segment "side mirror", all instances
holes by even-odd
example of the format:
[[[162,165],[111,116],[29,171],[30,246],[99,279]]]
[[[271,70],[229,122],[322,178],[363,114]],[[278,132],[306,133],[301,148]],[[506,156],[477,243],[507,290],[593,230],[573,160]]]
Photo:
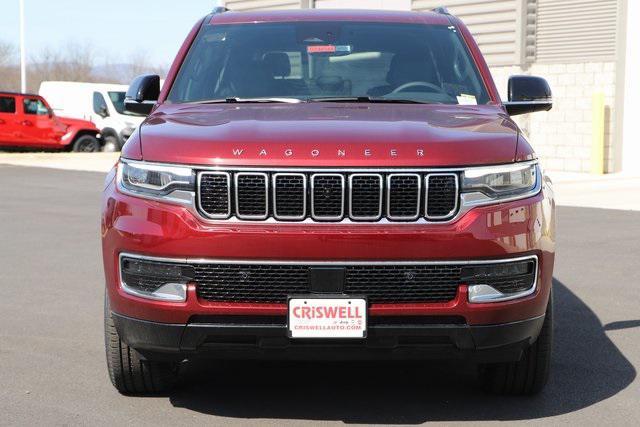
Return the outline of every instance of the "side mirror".
[[[540,77],[519,75],[510,77],[508,83],[508,101],[504,105],[509,115],[513,116],[516,115],[540,111],[548,111],[553,107],[551,90],[546,80]]]
[[[125,111],[136,114],[146,115],[150,114],[159,97],[160,91],[160,76],[147,74],[145,75],[141,75],[135,78],[127,90],[124,103],[125,105]]]
[[[99,115],[103,118],[105,118],[109,116],[108,108],[104,105],[100,107]]]
[[[47,109],[47,114],[50,119],[52,119],[54,116],[54,111],[50,108]]]

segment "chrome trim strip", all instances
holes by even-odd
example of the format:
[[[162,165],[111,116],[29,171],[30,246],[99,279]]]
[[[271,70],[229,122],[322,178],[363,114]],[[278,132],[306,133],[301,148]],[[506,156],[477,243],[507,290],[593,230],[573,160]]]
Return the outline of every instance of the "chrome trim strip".
[[[460,197],[459,178],[458,174],[454,173],[433,173],[425,175],[425,199],[424,203],[425,207],[425,218],[432,220],[448,219],[450,217],[457,211]],[[455,201],[454,208],[445,215],[433,216],[428,215],[429,184],[430,178],[436,176],[453,176],[455,179]]]
[[[273,215],[276,220],[302,220],[306,218],[307,212],[306,213],[307,205],[307,176],[302,173],[276,173],[272,175],[273,212]],[[302,177],[303,187],[303,210],[302,215],[298,216],[286,216],[277,214],[277,193],[276,195],[277,188],[276,184],[277,182],[277,178],[283,176],[289,176]]]
[[[341,221],[344,217],[345,192],[345,179],[344,175],[336,173],[317,173],[311,175],[310,181],[311,201],[311,215],[312,219],[319,221]],[[342,193],[341,202],[341,212],[339,216],[319,216],[315,214],[314,198],[314,184],[316,177],[321,177],[324,176],[330,176],[339,177],[341,180],[341,189]]]
[[[120,256],[142,259],[152,261],[157,261],[187,264],[215,264],[238,265],[255,265],[259,264],[268,265],[289,265],[338,266],[342,265],[347,266],[386,265],[445,265],[449,264],[464,265],[482,265],[506,263],[524,261],[532,259],[538,260],[538,255],[527,255],[512,257],[499,258],[475,260],[433,260],[429,261],[419,260],[408,261],[404,260],[350,261],[336,261],[294,260],[246,259],[240,260],[234,259],[212,258],[170,257],[164,257],[150,256],[126,252],[121,252]]]
[[[349,218],[359,221],[375,221],[379,220],[382,216],[383,196],[384,191],[383,178],[381,174],[354,173],[348,176],[348,180],[349,186],[348,185],[349,203]],[[353,177],[374,177],[378,178],[379,184],[379,200],[378,215],[374,216],[357,216],[353,214]]]
[[[421,175],[417,174],[408,174],[396,173],[387,175],[387,200],[386,198],[387,211],[386,218],[393,221],[412,221],[417,220],[420,216],[421,205],[422,189],[422,179]],[[418,192],[417,196],[416,215],[408,217],[396,216],[391,216],[391,198],[392,194],[391,187],[391,181],[393,177],[400,177],[405,176],[416,177],[418,186],[417,191]]]
[[[235,215],[238,219],[257,220],[263,220],[268,218],[269,214],[269,190],[268,192],[269,185],[269,181],[267,173],[249,172],[239,172],[234,174],[234,187],[235,201]],[[264,215],[244,215],[240,213],[239,197],[238,194],[239,190],[238,179],[243,176],[260,176],[264,179],[265,205]]]
[[[187,164],[179,164],[155,162],[148,162],[125,159],[120,160],[129,163],[141,163],[150,165],[167,166],[187,167],[201,171],[210,170],[214,171],[265,172],[303,172],[320,174],[331,173],[376,173],[411,172],[415,173],[460,172],[468,169],[487,168],[517,165],[537,164],[539,160],[533,160],[522,162],[456,167],[416,167],[380,168],[364,168],[352,167],[348,168],[314,167],[305,168],[295,167],[251,167],[228,165],[223,166],[211,165]]]
[[[197,174],[197,185],[196,189],[197,199],[197,209],[204,214],[207,218],[216,219],[228,219],[231,215],[231,174],[228,172],[201,172]],[[219,176],[226,176],[227,182],[227,214],[211,214],[206,211],[202,206],[201,201],[201,178],[206,175]]]

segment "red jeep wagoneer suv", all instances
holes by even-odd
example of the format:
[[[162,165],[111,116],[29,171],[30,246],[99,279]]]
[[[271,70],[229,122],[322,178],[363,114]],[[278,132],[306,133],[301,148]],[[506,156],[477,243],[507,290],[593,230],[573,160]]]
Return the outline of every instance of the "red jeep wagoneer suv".
[[[548,378],[552,332],[552,280],[555,224],[553,192],[529,143],[510,116],[551,109],[551,92],[544,79],[516,75],[509,80],[508,103],[501,100],[479,49],[462,21],[442,10],[428,13],[312,10],[238,13],[218,10],[197,23],[182,46],[161,91],[157,75],[138,76],[128,91],[126,104],[129,111],[150,114],[123,149],[121,160],[107,178],[103,201],[102,234],[106,280],[105,331],[108,368],[112,383],[123,393],[148,393],[169,387],[181,362],[192,357],[235,358],[427,359],[464,358],[474,363],[488,388],[499,393],[530,394],[541,390]]]

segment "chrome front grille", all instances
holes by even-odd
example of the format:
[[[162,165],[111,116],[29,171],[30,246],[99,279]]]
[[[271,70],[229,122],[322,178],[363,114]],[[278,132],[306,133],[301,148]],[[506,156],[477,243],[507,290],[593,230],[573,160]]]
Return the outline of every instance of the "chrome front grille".
[[[382,175],[378,174],[353,174],[349,176],[349,217],[354,220],[373,221],[379,220],[382,215],[383,181]]]
[[[235,199],[236,215],[241,219],[246,219],[261,220],[266,219],[269,215],[268,190],[268,175],[264,173],[245,172],[235,173]]]
[[[297,221],[336,222],[347,220],[362,222],[375,222],[385,219],[392,222],[416,221],[422,218],[431,221],[445,221],[454,217],[459,207],[458,173],[428,172],[375,172],[339,171],[315,172],[303,170],[254,172],[238,170],[234,171],[203,171],[198,173],[198,209],[206,217],[212,219],[266,220],[270,218],[281,221]]]
[[[273,215],[278,218],[284,220],[305,220],[307,209],[307,178],[305,174],[297,173],[274,173],[272,183],[273,193],[272,197],[273,203]]]

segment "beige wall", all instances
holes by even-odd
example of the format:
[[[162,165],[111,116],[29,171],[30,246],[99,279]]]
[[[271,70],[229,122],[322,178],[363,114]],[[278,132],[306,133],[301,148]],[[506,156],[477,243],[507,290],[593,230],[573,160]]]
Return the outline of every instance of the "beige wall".
[[[515,74],[528,74],[544,77],[550,84],[554,97],[554,108],[548,112],[541,112],[515,117],[517,121],[533,146],[546,169],[576,172],[589,172],[591,165],[592,129],[592,97],[594,93],[601,92],[605,94],[605,166],[607,171],[614,171],[613,143],[615,132],[615,89],[616,71],[614,62],[590,62],[586,63],[552,64],[534,64],[526,70],[519,67],[493,67],[491,71],[502,98],[506,101],[506,93],[508,77]]]
[[[366,9],[406,10],[411,10],[411,0],[315,0],[315,8],[343,8]]]
[[[639,163],[640,157],[640,139],[638,125],[640,113],[640,0],[629,0],[627,5],[626,22],[626,30],[625,63],[623,97],[622,103],[624,114],[622,121],[622,128],[620,133],[623,137],[622,158],[622,167],[625,172],[640,173]]]

